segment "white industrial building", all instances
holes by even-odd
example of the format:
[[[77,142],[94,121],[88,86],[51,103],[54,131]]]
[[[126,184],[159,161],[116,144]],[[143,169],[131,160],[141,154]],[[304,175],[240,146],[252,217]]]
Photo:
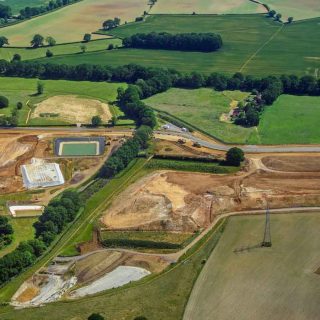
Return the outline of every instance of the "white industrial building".
[[[59,164],[55,163],[47,163],[42,160],[38,159],[32,159],[31,164],[21,166],[21,169],[24,185],[27,189],[51,187],[65,184],[65,181],[60,168]]]

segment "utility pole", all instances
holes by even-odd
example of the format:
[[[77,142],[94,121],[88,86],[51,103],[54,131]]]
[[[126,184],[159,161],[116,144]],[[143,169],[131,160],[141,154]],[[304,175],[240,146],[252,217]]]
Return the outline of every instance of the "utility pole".
[[[271,235],[270,217],[270,214],[269,205],[267,204],[266,216],[265,223],[264,237],[262,243],[261,242],[261,247],[270,247],[272,246]]]

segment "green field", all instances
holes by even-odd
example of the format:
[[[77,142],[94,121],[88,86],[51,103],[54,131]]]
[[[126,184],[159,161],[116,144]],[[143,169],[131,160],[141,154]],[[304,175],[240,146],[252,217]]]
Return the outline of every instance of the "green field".
[[[226,229],[218,245],[206,264],[196,283],[189,301],[184,319],[213,319],[226,320],[232,319],[245,320],[249,319],[270,320],[295,319],[312,320],[317,319],[320,313],[319,294],[320,277],[315,272],[320,266],[319,254],[320,246],[320,235],[319,231],[320,213],[307,213],[305,214],[284,214],[271,216],[271,231],[273,244],[272,248],[260,248],[235,254],[233,250],[244,246],[257,245],[262,241],[264,224],[264,216],[236,217],[229,219]]]
[[[300,96],[281,95],[278,99],[272,106],[266,108],[263,114],[257,131],[251,136],[250,143],[255,144],[313,144],[320,143],[320,131],[319,127],[320,111],[320,97]]]
[[[82,54],[80,46],[84,44],[80,42],[75,42],[77,43],[64,44],[51,47],[42,47],[34,49],[28,48],[14,48],[8,47],[0,48],[0,59],[4,59],[10,61],[15,53],[20,54],[22,60],[27,60],[46,57],[46,51],[49,50],[56,56],[67,54]],[[90,52],[103,51],[107,49],[109,44],[113,44],[114,46],[118,46],[122,45],[122,41],[119,39],[105,39],[101,40],[94,40],[89,42],[85,44],[86,48],[86,52]]]
[[[95,143],[63,143],[62,152],[61,156],[93,156],[97,154],[97,144]]]
[[[206,74],[216,71],[231,74],[240,70],[247,74],[262,75],[289,73],[300,75],[309,74],[318,74],[320,67],[319,59],[320,43],[320,30],[319,26],[320,18],[284,26],[262,15],[223,15],[219,16],[205,15],[154,15],[147,18],[145,22],[135,23],[122,26],[111,31],[114,36],[122,38],[139,32],[164,31],[173,33],[188,32],[215,32],[221,34],[224,44],[223,48],[217,52],[209,53],[171,51],[159,50],[124,49],[109,51],[86,53],[88,54],[58,56],[50,59],[51,62],[75,65],[82,63],[91,63],[105,65],[122,65],[126,63],[136,63],[142,65],[176,69],[182,72],[198,71]],[[39,60],[47,63],[48,59],[43,58]]]
[[[19,218],[10,218],[10,223],[12,226],[14,230],[13,241],[9,246],[7,246],[1,250],[0,251],[0,258],[6,254],[14,250],[18,245],[21,241],[25,241],[28,240],[33,239],[34,235],[34,228],[32,227],[33,223],[37,221],[37,218],[27,218],[21,217]]]
[[[245,128],[233,124],[220,121],[221,114],[228,114],[230,110],[230,103],[234,100],[243,101],[249,94],[238,91],[232,91],[216,92],[211,89],[206,88],[193,90],[186,90],[173,88],[164,93],[158,94],[145,100],[148,105],[159,110],[167,112],[176,117],[217,138],[226,142],[241,143],[249,142],[250,133],[254,132],[252,128]]]
[[[2,109],[0,110],[0,114],[10,115],[12,110],[18,101],[22,101],[24,104],[23,108],[19,112],[19,125],[26,125],[26,121],[30,110],[29,106],[34,109],[34,105],[50,97],[58,95],[76,95],[80,97],[97,99],[102,101],[113,102],[117,96],[117,89],[121,86],[126,87],[126,84],[101,82],[97,83],[84,81],[45,80],[41,81],[44,85],[44,94],[35,96],[38,79],[8,78],[0,78],[1,95],[8,97],[10,103],[8,108]],[[51,125],[68,124],[44,118],[36,118],[29,121],[28,125]],[[29,101],[28,106],[25,104]]]
[[[1,3],[1,4],[10,6],[13,14],[18,14],[20,10],[28,6],[31,7],[33,7],[45,5],[49,3],[49,0],[2,0]]]

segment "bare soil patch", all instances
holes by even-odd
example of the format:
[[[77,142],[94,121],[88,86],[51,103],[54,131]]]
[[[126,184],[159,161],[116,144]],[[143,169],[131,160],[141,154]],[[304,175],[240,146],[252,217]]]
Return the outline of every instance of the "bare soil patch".
[[[42,118],[46,114],[57,114],[58,116],[51,119],[63,121],[71,123],[79,123],[90,124],[93,116],[99,115],[103,122],[108,122],[112,117],[111,113],[107,104],[97,100],[82,98],[76,96],[70,95],[65,96],[57,96],[51,97],[47,99],[36,105],[37,106],[31,117],[32,118]]]
[[[320,205],[320,172],[299,172],[293,173],[269,172],[260,170],[245,172],[233,175],[215,175],[180,172],[158,172],[150,175],[137,182],[124,192],[106,212],[102,221],[109,230],[159,230],[192,232],[207,227],[215,216],[225,212],[258,209],[265,209],[267,200],[271,208]]]
[[[262,160],[263,164],[267,167],[274,170],[289,172],[315,172],[320,171],[320,156],[311,156],[305,155],[303,156],[276,156],[264,157]]]

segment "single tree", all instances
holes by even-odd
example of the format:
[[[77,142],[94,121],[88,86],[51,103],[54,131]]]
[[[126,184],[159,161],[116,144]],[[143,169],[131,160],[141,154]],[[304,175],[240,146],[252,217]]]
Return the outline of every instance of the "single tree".
[[[281,13],[277,13],[275,17],[275,18],[276,21],[280,21],[282,17],[282,14]]]
[[[268,16],[270,17],[274,17],[276,15],[276,11],[275,10],[271,10],[268,12]]]
[[[44,84],[43,83],[39,81],[37,84],[37,94],[39,95],[43,94],[44,90]]]
[[[240,148],[234,147],[230,149],[229,150],[226,155],[226,161],[228,165],[235,166],[240,166],[241,163],[244,159],[244,153]]]
[[[4,36],[1,36],[0,39],[0,47],[3,47],[5,45],[9,45],[8,39]]]
[[[43,46],[44,41],[44,37],[42,35],[38,34],[36,34],[31,41],[31,45],[33,48],[37,48],[38,47]]]
[[[107,50],[113,50],[114,49],[114,45],[111,43],[110,45],[109,43]]]
[[[102,120],[100,116],[93,116],[91,121],[92,125],[92,126],[97,127],[101,125],[102,124]]]
[[[16,53],[17,54],[14,54],[12,59],[11,62],[17,62],[21,61],[21,55]]]
[[[91,34],[87,33],[86,33],[83,38],[84,43],[85,42],[89,42],[91,39]]]
[[[114,21],[114,26],[116,26],[116,27],[120,25],[121,21],[121,19],[117,17],[115,17],[113,21]]]
[[[56,41],[53,37],[49,36],[46,38],[46,43],[50,46],[55,46],[56,45]]]
[[[17,109],[20,110],[23,108],[23,103],[21,102],[17,102]]]
[[[0,109],[7,108],[9,106],[9,102],[8,98],[7,98],[4,96],[0,96]]]
[[[292,23],[294,18],[292,17],[288,17],[288,23]]]
[[[53,56],[53,52],[48,49],[46,52],[46,57],[52,57]]]
[[[88,318],[88,320],[105,320],[105,318],[101,315],[97,313],[95,313],[91,314]]]
[[[80,48],[82,53],[85,53],[87,48],[86,45],[81,45]]]

